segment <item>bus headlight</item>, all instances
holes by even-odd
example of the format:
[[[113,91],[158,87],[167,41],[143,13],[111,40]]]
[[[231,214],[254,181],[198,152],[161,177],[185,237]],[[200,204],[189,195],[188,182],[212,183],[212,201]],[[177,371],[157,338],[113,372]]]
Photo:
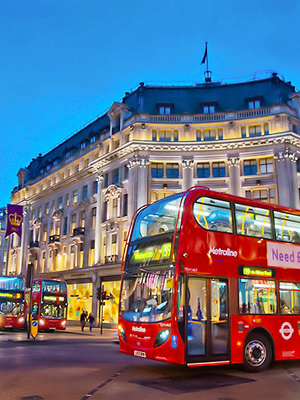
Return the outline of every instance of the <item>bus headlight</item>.
[[[124,328],[120,325],[119,326],[119,337],[120,335],[125,342],[127,341],[127,340]]]
[[[166,329],[162,331],[156,336],[154,347],[157,347],[161,345],[166,342],[170,334],[170,329]]]
[[[65,326],[67,322],[66,321],[62,321],[61,325],[64,326]]]
[[[45,321],[42,319],[40,319],[39,322],[40,325],[44,325]]]
[[[17,320],[21,323],[24,323],[24,319],[25,321],[24,317],[21,317]]]

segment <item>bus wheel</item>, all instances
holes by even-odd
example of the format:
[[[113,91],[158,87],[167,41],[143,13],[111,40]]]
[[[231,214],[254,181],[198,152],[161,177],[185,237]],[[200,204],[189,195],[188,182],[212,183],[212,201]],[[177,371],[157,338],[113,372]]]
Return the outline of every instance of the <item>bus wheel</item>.
[[[272,360],[272,348],[270,343],[268,339],[263,334],[259,333],[255,333],[250,335],[246,340],[244,350],[244,359],[243,366],[246,371],[251,372],[259,372],[267,368],[270,364]]]

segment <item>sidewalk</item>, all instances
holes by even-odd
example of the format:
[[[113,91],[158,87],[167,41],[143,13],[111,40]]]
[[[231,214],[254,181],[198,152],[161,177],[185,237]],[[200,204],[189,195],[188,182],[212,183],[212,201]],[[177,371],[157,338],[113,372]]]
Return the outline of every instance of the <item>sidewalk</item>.
[[[46,332],[40,331],[35,340],[38,341],[66,340],[104,340],[118,342],[118,333],[116,328],[106,329],[102,329],[102,336],[100,333],[100,328],[95,327],[90,332],[89,327],[85,327],[83,333],[80,326],[71,326],[67,327],[66,331],[62,331]],[[0,342],[8,341],[21,342],[28,341],[26,331],[14,331],[6,330],[4,331],[0,331]],[[31,337],[30,340],[34,340]]]

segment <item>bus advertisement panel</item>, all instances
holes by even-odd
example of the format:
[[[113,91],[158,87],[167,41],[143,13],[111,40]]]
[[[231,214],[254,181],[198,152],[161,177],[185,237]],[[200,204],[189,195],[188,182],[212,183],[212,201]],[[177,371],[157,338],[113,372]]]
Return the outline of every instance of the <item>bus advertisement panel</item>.
[[[274,360],[300,359],[300,212],[292,209],[211,191],[202,187],[194,187],[183,193],[174,195],[142,208],[136,213],[132,221],[122,262],[122,282],[120,299],[119,326],[120,350],[125,353],[147,358],[192,366],[240,363],[249,371],[262,371]]]
[[[0,276],[0,328],[8,328],[23,329],[25,325],[24,308],[24,280],[22,277],[12,276]]]

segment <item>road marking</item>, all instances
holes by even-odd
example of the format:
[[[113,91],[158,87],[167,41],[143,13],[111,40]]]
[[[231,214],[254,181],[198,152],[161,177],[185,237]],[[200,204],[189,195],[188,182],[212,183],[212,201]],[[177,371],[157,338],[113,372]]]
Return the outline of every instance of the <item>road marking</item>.
[[[88,399],[102,388],[115,379],[128,368],[126,367],[122,369],[114,374],[109,378],[98,386],[92,390],[87,394],[83,397],[82,398],[81,400],[88,400]]]
[[[300,377],[297,375],[292,371],[286,368],[284,368],[294,380],[296,380],[299,384],[300,382]]]

